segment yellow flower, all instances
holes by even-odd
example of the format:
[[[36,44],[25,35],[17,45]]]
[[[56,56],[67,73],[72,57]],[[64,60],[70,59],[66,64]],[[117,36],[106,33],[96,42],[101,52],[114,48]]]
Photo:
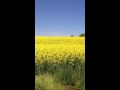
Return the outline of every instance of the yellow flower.
[[[75,38],[67,37],[42,37],[36,36],[35,39],[35,61],[40,61],[41,63],[45,61],[46,60],[52,62],[60,62],[60,60],[61,60],[65,62],[65,61],[70,60],[71,62],[69,63],[72,63],[76,58],[80,60],[82,60],[82,62],[85,62],[85,38],[83,37],[73,37]]]

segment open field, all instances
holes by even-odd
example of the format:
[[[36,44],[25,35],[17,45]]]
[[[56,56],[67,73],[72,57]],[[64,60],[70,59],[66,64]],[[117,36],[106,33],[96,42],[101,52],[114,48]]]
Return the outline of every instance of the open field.
[[[68,89],[64,88],[66,90],[84,90],[85,88],[84,89],[85,83],[84,85],[85,75],[85,38],[83,37],[50,37],[46,36],[44,37],[40,36],[36,36],[35,39],[35,67],[36,81],[37,79],[35,86],[36,84],[36,90],[50,90],[52,89],[46,89],[44,85],[46,83],[42,83],[47,79],[44,79],[40,82],[42,82],[39,86],[37,82],[39,81],[38,79],[47,74],[48,78],[49,76],[49,75],[55,79],[51,79],[52,81],[53,82],[58,84],[59,86],[58,89],[56,88],[54,89],[54,86],[56,84],[50,84],[53,86],[48,86],[53,88],[52,90],[57,90],[61,90],[60,88],[64,86],[70,86],[74,88],[72,89]],[[48,81],[49,83],[49,78]]]

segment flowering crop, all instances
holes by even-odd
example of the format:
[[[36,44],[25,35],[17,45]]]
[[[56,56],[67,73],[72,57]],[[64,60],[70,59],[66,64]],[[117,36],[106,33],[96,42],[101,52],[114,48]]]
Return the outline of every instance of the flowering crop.
[[[35,39],[35,74],[42,74],[49,73],[55,75],[55,77],[62,82],[63,82],[68,85],[73,84],[75,84],[79,87],[77,88],[84,88],[84,84],[85,70],[85,38],[83,37],[44,37],[36,36]],[[80,85],[77,85],[76,83],[80,83]]]
[[[58,62],[58,63],[62,61],[66,62],[67,60],[71,61],[71,62],[75,60],[75,58],[82,60],[83,60],[84,63],[85,45],[85,38],[81,37],[83,38],[77,37],[35,37],[35,61],[39,61],[41,63],[45,61],[52,62]]]

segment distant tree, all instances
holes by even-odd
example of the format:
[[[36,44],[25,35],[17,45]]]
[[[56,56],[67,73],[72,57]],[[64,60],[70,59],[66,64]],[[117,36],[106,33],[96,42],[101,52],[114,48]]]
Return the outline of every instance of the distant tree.
[[[71,37],[74,37],[74,35],[71,35]]]
[[[85,37],[85,33],[83,33],[78,36],[80,37]]]

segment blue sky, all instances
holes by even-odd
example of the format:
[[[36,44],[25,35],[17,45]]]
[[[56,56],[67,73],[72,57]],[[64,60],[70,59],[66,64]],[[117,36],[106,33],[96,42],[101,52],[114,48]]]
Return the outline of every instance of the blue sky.
[[[35,0],[35,35],[38,36],[38,35],[43,36],[65,36],[76,35],[80,35],[80,34],[85,32],[85,0]]]

